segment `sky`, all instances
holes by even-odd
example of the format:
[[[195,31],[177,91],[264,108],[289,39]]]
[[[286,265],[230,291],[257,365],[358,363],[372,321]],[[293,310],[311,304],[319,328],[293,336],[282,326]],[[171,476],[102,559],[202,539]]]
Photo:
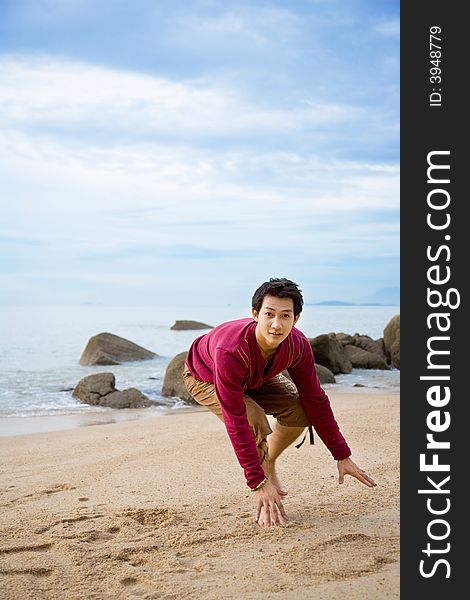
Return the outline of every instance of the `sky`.
[[[269,277],[286,277],[299,283],[307,304],[327,300],[355,301],[384,288],[399,286],[399,0],[276,0],[253,2],[198,0],[0,0],[0,304],[248,305],[254,290]]]

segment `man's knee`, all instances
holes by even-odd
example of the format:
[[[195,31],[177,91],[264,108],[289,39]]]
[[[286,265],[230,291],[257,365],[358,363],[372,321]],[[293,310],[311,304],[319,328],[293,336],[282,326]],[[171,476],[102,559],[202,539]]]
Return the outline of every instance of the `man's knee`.
[[[283,411],[276,415],[276,418],[279,424],[288,427],[294,427],[298,428],[301,427],[305,428],[311,425],[301,404],[298,400],[287,406]]]
[[[264,442],[266,442],[267,437],[273,432],[270,426],[264,410],[250,398],[246,397],[245,400],[247,411],[247,417],[256,440],[257,445],[259,446]]]

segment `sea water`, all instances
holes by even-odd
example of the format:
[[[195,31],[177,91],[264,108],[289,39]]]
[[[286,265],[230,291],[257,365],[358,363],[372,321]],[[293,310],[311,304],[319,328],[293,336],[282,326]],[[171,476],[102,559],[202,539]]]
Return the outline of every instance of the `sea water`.
[[[187,350],[194,339],[205,332],[200,330],[176,331],[170,328],[177,319],[197,320],[215,326],[225,321],[250,316],[250,311],[245,307],[225,306],[221,307],[141,306],[126,307],[114,306],[80,305],[76,306],[2,306],[0,312],[0,435],[11,435],[149,416],[187,409],[187,405],[176,398],[161,397],[164,374],[170,360],[178,353]],[[398,306],[305,306],[297,326],[309,337],[331,332],[360,333],[376,339],[382,337],[384,328],[392,317],[400,312]],[[155,402],[155,406],[146,409],[118,410],[81,404],[72,397],[72,390],[83,377],[97,372],[112,372],[115,376],[117,390],[134,386]],[[79,360],[89,338],[101,332],[108,332],[125,338],[158,354],[155,359],[110,366],[80,366]],[[353,386],[357,384],[378,390],[399,391],[399,370],[384,371],[355,369],[351,374],[336,376],[336,386]],[[54,421],[53,416],[62,417]]]

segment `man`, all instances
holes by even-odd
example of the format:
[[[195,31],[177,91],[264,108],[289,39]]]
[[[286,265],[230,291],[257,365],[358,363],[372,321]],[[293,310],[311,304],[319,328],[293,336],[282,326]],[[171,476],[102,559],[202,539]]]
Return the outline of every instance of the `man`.
[[[336,422],[327,396],[318,381],[312,349],[306,336],[294,327],[299,318],[303,304],[302,292],[295,283],[287,279],[272,278],[257,289],[252,298],[252,318],[240,319],[222,324],[194,341],[189,351],[183,376],[187,389],[198,403],[207,407],[223,421],[240,465],[244,470],[247,484],[254,493],[256,502],[256,523],[266,527],[285,524],[288,519],[282,501],[287,492],[283,489],[277,475],[275,463],[280,454],[300,436],[305,428],[312,425],[337,462],[340,484],[346,475],[351,475],[369,487],[375,486],[374,481],[351,460],[351,451]],[[273,432],[267,419],[266,414],[274,416],[277,421]],[[281,373],[287,368],[293,383]]]

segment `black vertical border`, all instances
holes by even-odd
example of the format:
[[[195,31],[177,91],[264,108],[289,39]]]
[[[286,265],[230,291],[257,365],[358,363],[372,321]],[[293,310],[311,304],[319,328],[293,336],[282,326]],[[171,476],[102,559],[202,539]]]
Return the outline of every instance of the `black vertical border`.
[[[452,599],[466,596],[469,592],[464,579],[468,571],[466,539],[470,519],[463,513],[470,503],[464,488],[469,477],[466,467],[468,450],[465,443],[470,437],[470,423],[467,418],[470,401],[466,379],[470,373],[469,349],[465,347],[466,331],[470,331],[465,312],[467,303],[470,255],[470,233],[465,212],[470,199],[464,183],[469,170],[466,164],[467,151],[465,141],[468,130],[468,120],[464,106],[469,69],[463,56],[469,26],[464,17],[464,3],[429,0],[425,2],[402,2],[400,7],[401,33],[400,63],[401,145],[401,338],[401,567],[400,586],[401,598]],[[450,381],[440,383],[450,387],[451,398],[447,406],[439,410],[450,412],[451,422],[448,430],[435,435],[436,439],[450,441],[450,449],[439,451],[439,462],[450,464],[450,472],[425,473],[420,470],[419,455],[433,450],[426,450],[427,416],[434,408],[427,403],[426,393],[429,385],[440,385],[419,379],[427,373],[428,338],[439,333],[428,328],[427,317],[432,312],[450,312],[451,326],[449,332],[439,334],[451,336],[449,343],[441,342],[441,348],[450,349],[450,355],[441,357],[440,364],[450,364]],[[449,150],[451,154],[436,161],[450,164],[450,184],[440,185],[450,193],[451,201],[448,210],[452,222],[445,231],[433,231],[426,223],[428,211],[427,197],[432,185],[427,182],[428,152]],[[429,35],[432,25],[442,29],[441,83],[431,83]],[[460,307],[453,309],[428,307],[427,287],[437,289],[456,288],[460,294]],[[427,273],[429,267],[437,263],[452,270],[448,284],[438,286],[429,284]],[[450,536],[440,541],[430,539],[427,530],[431,521],[439,518],[446,519],[450,527]],[[439,483],[448,475],[449,494],[420,495],[417,490],[433,488],[427,481],[427,475]],[[425,256],[429,245],[435,250],[446,243],[451,253],[448,262],[446,250],[434,264]],[[427,497],[436,509],[446,507],[448,497],[451,504],[446,515],[431,515],[427,507]],[[432,87],[442,94],[441,106],[429,106]],[[437,524],[430,529],[437,536],[446,534],[446,526]],[[429,557],[423,552],[429,542],[433,549],[444,551],[450,543],[449,551],[432,553]],[[423,571],[433,576],[426,578],[420,574],[420,560],[425,560]],[[449,562],[450,574],[445,563],[435,564],[441,558]],[[444,218],[444,210],[436,216]]]

